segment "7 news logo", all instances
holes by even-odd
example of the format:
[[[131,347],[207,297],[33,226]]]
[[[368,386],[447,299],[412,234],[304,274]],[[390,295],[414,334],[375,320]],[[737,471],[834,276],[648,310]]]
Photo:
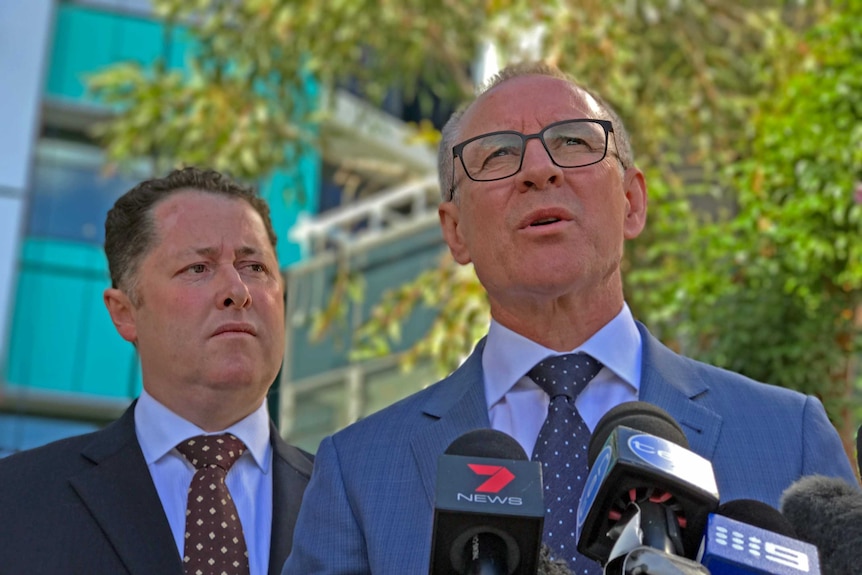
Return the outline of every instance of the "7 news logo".
[[[464,501],[502,505],[514,505],[519,506],[523,504],[522,498],[509,496],[496,495],[514,480],[516,476],[504,466],[499,465],[467,464],[468,468],[480,477],[489,477],[474,489],[474,493],[466,494],[459,492],[457,496],[457,501]]]

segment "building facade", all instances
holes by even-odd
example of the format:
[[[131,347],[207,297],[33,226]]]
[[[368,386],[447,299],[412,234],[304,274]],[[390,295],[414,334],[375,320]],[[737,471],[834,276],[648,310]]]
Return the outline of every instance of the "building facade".
[[[141,391],[140,371],[134,348],[116,334],[102,302],[102,292],[110,283],[103,248],[105,214],[116,198],[141,180],[154,175],[146,157],[123,171],[107,172],[104,154],[90,134],[93,126],[111,113],[87,92],[86,77],[114,63],[132,61],[147,65],[159,58],[181,69],[193,39],[182,27],[168,28],[153,16],[146,0],[82,1],[6,0],[0,4],[0,78],[4,79],[0,96],[0,196],[0,455],[99,427],[119,415]],[[434,265],[442,246],[436,225],[434,155],[430,149],[410,142],[405,122],[346,93],[336,93],[332,102],[333,114],[320,128],[322,146],[304,149],[296,165],[286,166],[257,183],[270,204],[279,240],[279,259],[289,281],[288,347],[279,385],[274,386],[272,407],[286,437],[313,451],[321,436],[426,384],[395,371],[395,358],[362,364],[351,363],[345,339],[385,288],[408,279],[424,266]],[[331,293],[337,260],[347,254],[357,272],[367,275],[366,301],[344,303],[353,310],[348,327],[313,342],[309,337],[311,320]],[[366,183],[365,199],[346,207],[340,177],[361,154],[401,166],[396,179],[373,176],[354,169],[351,175]],[[312,193],[299,200],[282,193],[287,182],[297,182]]]

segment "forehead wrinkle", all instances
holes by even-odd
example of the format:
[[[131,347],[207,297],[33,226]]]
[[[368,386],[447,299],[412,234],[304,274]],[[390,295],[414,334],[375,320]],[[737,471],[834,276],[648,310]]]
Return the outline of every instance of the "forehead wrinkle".
[[[191,247],[184,249],[178,250],[174,252],[174,257],[180,258],[189,257],[202,257],[213,260],[217,260],[224,251],[223,247],[209,246],[202,247]],[[235,258],[247,257],[264,253],[255,247],[247,246],[242,246],[237,248],[233,252]]]
[[[479,96],[465,112],[458,131],[459,141],[485,133],[510,130],[525,133],[535,133],[554,122],[571,119],[608,119],[607,114],[595,98],[582,88],[560,79],[541,75],[529,75],[512,78],[496,86]],[[533,89],[549,89],[565,91],[566,104],[554,105],[550,110],[538,106],[530,110],[525,110],[518,108],[510,109],[506,103],[511,97],[512,91],[524,92]],[[552,87],[542,85],[536,88],[525,81],[537,79],[541,85],[546,81],[556,84]],[[490,115],[485,108],[497,106],[497,113]],[[537,126],[535,130],[526,128],[533,125]]]

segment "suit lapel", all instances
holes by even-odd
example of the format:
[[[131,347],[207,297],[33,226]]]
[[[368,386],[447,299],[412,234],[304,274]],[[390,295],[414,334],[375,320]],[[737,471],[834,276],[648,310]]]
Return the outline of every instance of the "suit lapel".
[[[709,385],[693,367],[693,362],[671,351],[650,334],[642,324],[638,323],[643,343],[642,373],[639,398],[665,409],[682,427],[693,451],[708,459],[713,458],[722,424],[721,416],[701,403],[709,394]],[[436,488],[437,457],[428,457],[429,453],[441,455],[453,440],[470,430],[490,427],[485,397],[481,361],[484,338],[463,365],[451,375],[437,384],[423,407],[423,413],[432,419],[431,423],[414,436],[411,442],[414,459],[419,469],[428,500],[433,507]]]
[[[301,454],[299,450],[286,443],[280,436],[272,421],[270,427],[270,434],[273,451],[273,511],[270,542],[269,573],[279,574],[291,550],[295,522],[305,486],[309,479],[312,468],[312,462]]]
[[[433,507],[436,491],[438,457],[427,454],[443,454],[454,439],[471,430],[490,427],[484,391],[483,375],[481,360],[484,343],[483,339],[464,363],[448,377],[437,384],[423,407],[423,413],[431,419],[431,423],[414,436],[411,442],[414,459],[419,469],[425,491],[430,503]]]
[[[717,443],[722,423],[721,416],[699,402],[708,396],[710,386],[693,367],[693,362],[676,354],[662,344],[648,332],[642,324],[638,323],[643,343],[643,363],[640,392],[640,399],[663,408],[684,428],[691,450],[708,459],[712,459]]]
[[[183,575],[183,568],[170,528],[135,434],[132,405],[122,417],[97,434],[94,440],[82,451],[82,455],[94,464],[90,469],[70,478],[71,485],[99,525],[130,574],[148,575],[153,573]]]

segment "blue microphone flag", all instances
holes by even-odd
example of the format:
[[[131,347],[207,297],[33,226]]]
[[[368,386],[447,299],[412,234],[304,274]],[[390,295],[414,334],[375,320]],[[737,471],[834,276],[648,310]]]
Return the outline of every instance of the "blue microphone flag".
[[[708,519],[704,540],[699,559],[709,570],[712,575],[821,575],[817,548],[813,545],[717,514],[711,514]]]
[[[633,497],[655,497],[661,494],[672,499],[668,502],[685,526],[683,536],[687,557],[693,557],[697,551],[708,514],[718,506],[719,495],[711,463],[693,452],[670,441],[620,425],[611,432],[591,467],[579,504],[577,518],[577,532],[578,548],[581,553],[600,562],[607,561],[614,543],[609,535],[615,522],[614,517]]]

